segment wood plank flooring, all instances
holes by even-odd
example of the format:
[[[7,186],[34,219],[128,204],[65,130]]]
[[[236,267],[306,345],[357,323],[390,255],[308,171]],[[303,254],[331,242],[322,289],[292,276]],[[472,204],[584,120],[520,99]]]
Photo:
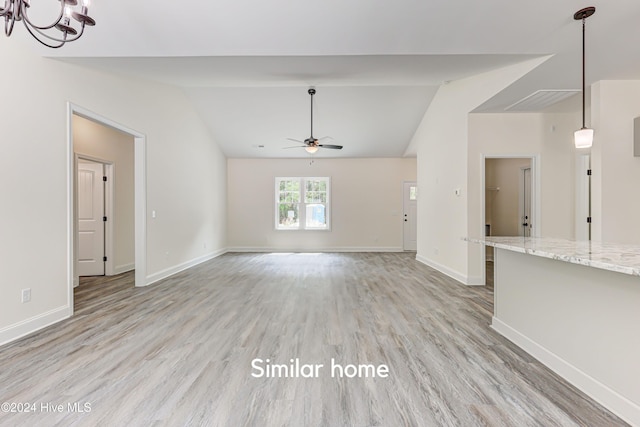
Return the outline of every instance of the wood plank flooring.
[[[36,413],[0,413],[0,426],[344,426],[618,426],[624,423],[489,328],[493,299],[491,289],[463,286],[414,260],[414,254],[227,254],[146,288],[133,288],[133,273],[109,278],[84,280],[76,291],[76,316],[0,349],[0,402],[37,404]],[[297,358],[305,364],[325,364],[317,378],[254,378],[251,363],[256,357],[284,365]],[[330,358],[341,364],[388,364],[389,378],[331,378]],[[59,404],[65,406],[60,413],[49,410]]]

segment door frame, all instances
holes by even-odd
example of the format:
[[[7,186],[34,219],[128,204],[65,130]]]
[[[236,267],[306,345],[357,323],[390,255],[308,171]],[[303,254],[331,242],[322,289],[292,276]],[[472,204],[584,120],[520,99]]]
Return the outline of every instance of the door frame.
[[[532,210],[535,221],[531,230],[531,237],[540,237],[541,213],[540,193],[541,183],[540,154],[489,154],[481,153],[481,194],[480,207],[481,227],[478,231],[480,237],[485,235],[486,213],[486,159],[510,159],[517,158],[530,159],[531,161],[532,205]],[[482,259],[481,266],[483,284],[486,285],[486,251],[482,249],[481,254]]]
[[[532,167],[528,166],[529,167],[520,167],[519,181],[518,208],[518,215],[520,220],[519,224],[521,224],[524,219],[526,206],[525,208],[525,204],[524,196],[525,190],[525,172],[528,168],[530,171],[530,191],[534,190],[533,189],[533,185],[532,178],[533,174]],[[530,229],[530,237],[533,237],[531,230],[535,227],[535,223],[532,223]],[[531,194],[531,202],[533,202],[533,194]],[[517,227],[522,230],[522,224]],[[534,215],[534,219],[538,219]],[[523,230],[523,236],[525,234]],[[531,219],[529,217],[529,222]]]
[[[106,160],[83,154],[74,153],[75,157],[75,168],[77,173],[78,163],[82,160],[103,164],[103,174],[108,178],[104,187],[104,214],[107,218],[105,224],[105,241],[104,254],[107,258],[105,265],[105,275],[110,276],[115,274],[114,263],[114,206],[115,196],[114,192],[115,170],[115,165],[111,162]],[[79,277],[77,274],[77,264],[74,257],[74,287],[77,287],[79,283]],[[74,197],[76,198],[74,202],[74,215],[77,220],[77,188],[75,188]],[[78,247],[78,235],[77,228],[74,231],[75,235],[74,239],[75,251]],[[74,179],[77,184],[77,174]],[[73,226],[77,227],[77,221]]]
[[[581,240],[586,241],[591,240],[591,224],[587,222],[587,218],[591,216],[591,180],[589,175],[587,175],[587,171],[591,169],[591,153],[577,153],[575,161],[576,180],[575,189],[575,234],[576,240]]]
[[[405,204],[406,200],[405,187],[407,184],[411,184],[416,187],[416,208],[418,203],[417,186],[417,180],[411,180],[409,181],[403,181],[402,185],[402,189],[403,217],[403,227],[402,231],[403,241],[403,246],[402,244],[403,251],[415,251],[413,250],[409,250],[405,249],[406,246],[405,235],[404,216],[407,210],[407,206]],[[416,225],[416,252],[417,250],[417,210],[416,213],[416,219],[415,217]]]
[[[142,133],[127,127],[81,106],[67,102],[67,202],[67,260],[68,295],[67,300],[69,311],[69,316],[73,316],[74,306],[75,248],[75,232],[76,212],[74,204],[75,200],[75,156],[73,136],[73,116],[77,115],[128,134],[134,138],[134,174],[135,258],[135,286],[139,287],[147,285],[146,239],[147,235],[146,216],[146,136]]]

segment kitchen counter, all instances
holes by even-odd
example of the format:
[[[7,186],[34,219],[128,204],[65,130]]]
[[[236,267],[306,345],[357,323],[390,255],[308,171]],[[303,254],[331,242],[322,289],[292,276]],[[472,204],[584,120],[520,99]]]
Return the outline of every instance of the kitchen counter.
[[[491,327],[632,425],[640,426],[640,323],[640,246],[547,238],[501,237],[486,237],[465,240],[494,247],[494,312]]]
[[[551,238],[516,237],[486,237],[479,239],[467,238],[468,241],[487,245],[493,247],[566,262],[636,276],[640,276],[640,245],[617,244],[586,241],[579,241]]]

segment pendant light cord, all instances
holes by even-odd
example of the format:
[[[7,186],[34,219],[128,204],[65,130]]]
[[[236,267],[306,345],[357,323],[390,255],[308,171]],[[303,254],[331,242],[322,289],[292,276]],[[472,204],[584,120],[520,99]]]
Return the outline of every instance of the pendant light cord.
[[[586,108],[585,99],[586,101],[585,89],[586,85],[585,84],[586,75],[585,70],[586,66],[585,57],[586,48],[585,50],[585,31],[586,17],[583,17],[582,20],[582,129],[586,129],[585,118],[585,112]]]

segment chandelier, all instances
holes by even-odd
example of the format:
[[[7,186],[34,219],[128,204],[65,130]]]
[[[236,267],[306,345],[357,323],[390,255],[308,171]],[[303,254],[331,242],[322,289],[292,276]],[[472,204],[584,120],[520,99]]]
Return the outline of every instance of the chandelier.
[[[22,21],[25,27],[28,31],[37,41],[46,46],[52,48],[58,48],[69,42],[74,41],[82,36],[85,26],[95,26],[95,21],[88,14],[89,0],[81,0],[82,5],[78,6],[78,0],[58,0],[60,3],[60,10],[58,16],[51,24],[42,26],[34,24],[29,18],[28,13],[30,6],[30,0],[4,0],[4,6],[0,6],[0,17],[4,17],[4,27],[6,36],[11,36],[15,22]],[[73,22],[76,26],[71,26]]]

